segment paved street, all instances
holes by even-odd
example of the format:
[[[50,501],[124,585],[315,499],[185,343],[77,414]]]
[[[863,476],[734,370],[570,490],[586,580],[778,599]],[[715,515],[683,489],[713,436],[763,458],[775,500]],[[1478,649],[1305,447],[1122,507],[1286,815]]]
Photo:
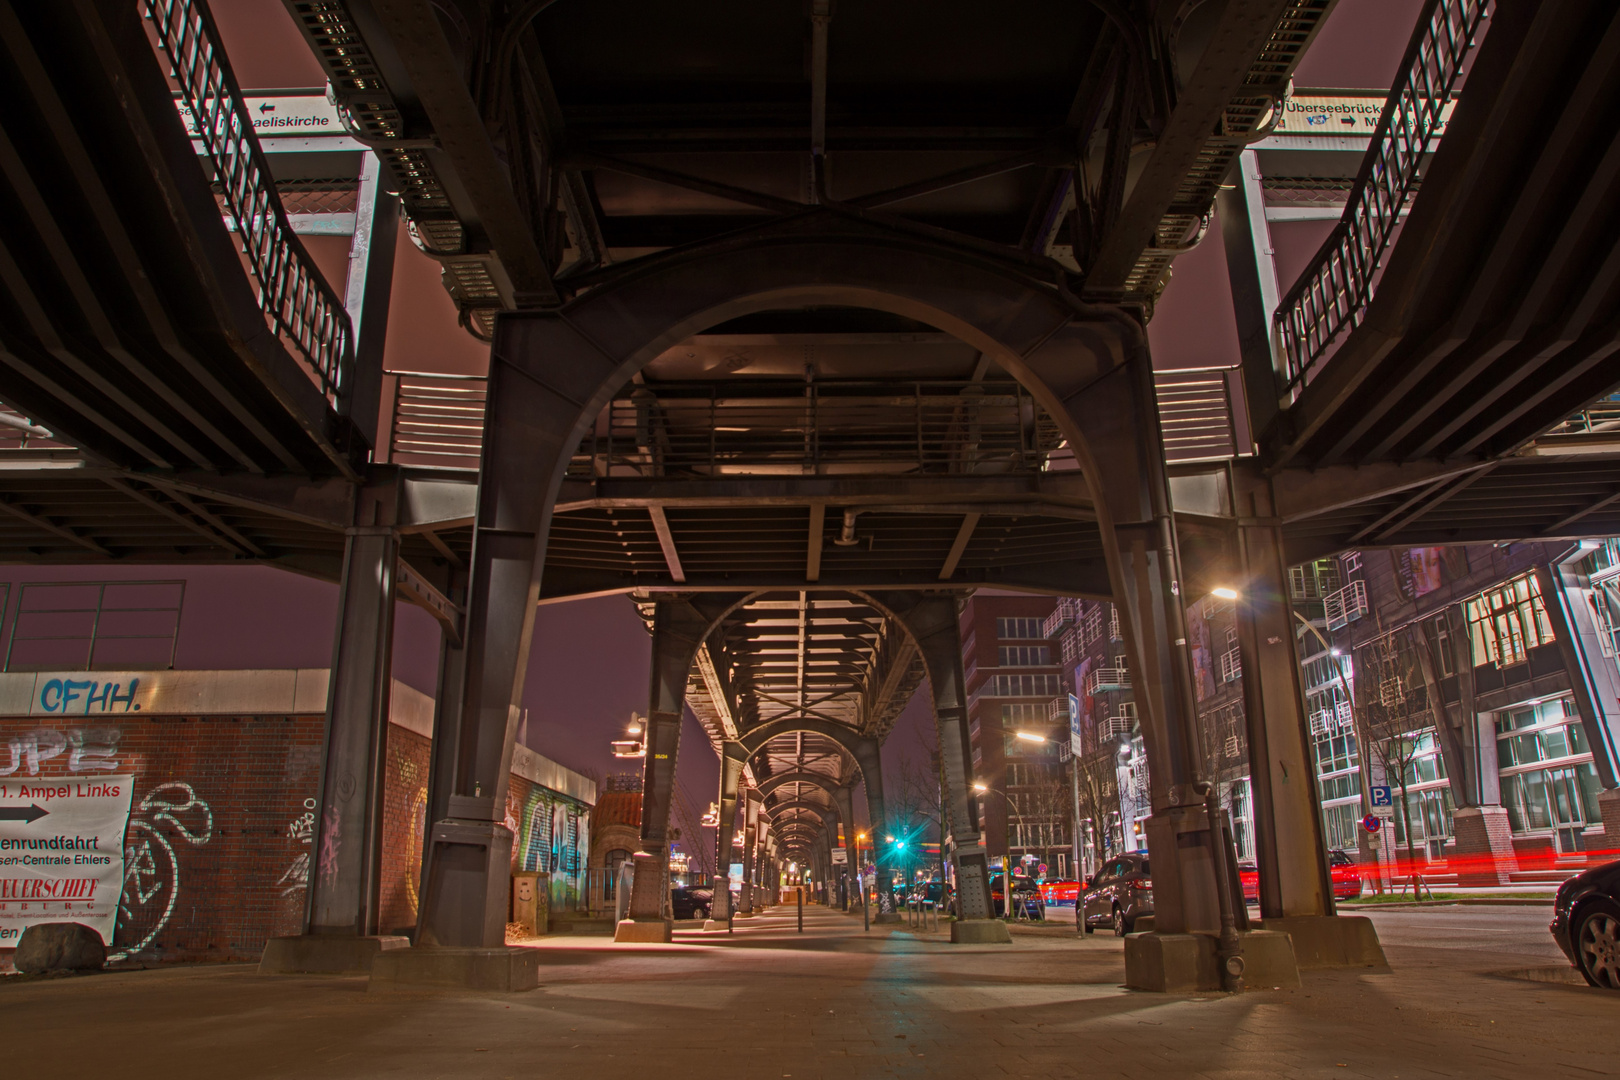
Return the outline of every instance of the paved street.
[[[789,908],[739,923],[731,936],[682,931],[674,945],[635,947],[569,934],[546,941],[542,989],[513,997],[444,993],[370,994],[362,978],[261,977],[248,966],[195,967],[42,981],[0,980],[8,1072],[15,1075],[142,1077],[523,1077],[549,1075],[792,1078],[891,1076],[1497,1077],[1611,1075],[1620,1050],[1620,996],[1489,973],[1556,965],[1541,908],[1437,908],[1376,914],[1395,968],[1390,974],[1309,973],[1300,991],[1257,990],[1240,997],[1165,997],[1122,990],[1122,945],[1110,935],[1080,939],[1049,930],[1018,931],[1012,946],[953,948],[938,935],[877,928],[863,935],[859,920],[811,907],[800,937]]]

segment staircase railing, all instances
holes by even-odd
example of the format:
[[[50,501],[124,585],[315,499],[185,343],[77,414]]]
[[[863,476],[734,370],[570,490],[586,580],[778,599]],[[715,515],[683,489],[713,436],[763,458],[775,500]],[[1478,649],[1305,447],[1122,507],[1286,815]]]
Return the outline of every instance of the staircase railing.
[[[1379,270],[1402,213],[1419,180],[1422,161],[1441,128],[1468,53],[1495,0],[1428,0],[1400,68],[1400,80],[1390,93],[1340,221],[1314,257],[1309,267],[1280,303],[1275,319],[1291,399],[1297,396],[1342,332],[1361,324],[1374,293]]]
[[[251,114],[222,47],[205,0],[141,0],[143,14],[152,22],[159,47],[170,64],[222,193],[225,212],[233,219],[267,324],[306,367],[332,405],[346,389],[352,354],[352,329],[342,301],[323,277],[290,226],[254,130]]]

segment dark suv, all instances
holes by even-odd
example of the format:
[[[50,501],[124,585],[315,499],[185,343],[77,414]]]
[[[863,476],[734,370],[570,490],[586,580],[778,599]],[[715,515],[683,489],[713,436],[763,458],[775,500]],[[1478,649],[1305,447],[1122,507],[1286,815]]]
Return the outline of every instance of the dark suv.
[[[1082,894],[1077,910],[1077,920],[1086,933],[1093,932],[1099,926],[1111,926],[1115,934],[1121,937],[1130,932],[1139,917],[1153,915],[1153,897],[1148,858],[1146,854],[1129,854],[1112,857],[1105,861]]]

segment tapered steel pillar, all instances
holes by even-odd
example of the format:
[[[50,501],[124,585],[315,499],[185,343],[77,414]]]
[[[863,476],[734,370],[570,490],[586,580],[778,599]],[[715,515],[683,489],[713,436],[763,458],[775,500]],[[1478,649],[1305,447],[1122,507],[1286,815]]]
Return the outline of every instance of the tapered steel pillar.
[[[1241,578],[1231,584],[1240,594],[1236,607],[1248,739],[1253,812],[1256,831],[1260,905],[1263,919],[1334,914],[1331,879],[1317,798],[1315,763],[1296,648],[1296,623],[1290,603],[1288,577],[1280,528],[1269,524],[1247,524],[1276,520],[1268,480],[1247,472],[1236,472],[1237,531]]]
[[[855,746],[855,756],[860,767],[867,798],[875,869],[877,898],[874,922],[895,921],[898,917],[894,907],[893,890],[894,859],[892,854],[893,844],[888,838],[892,833],[885,802],[880,746],[875,739],[863,739]]]
[[[669,907],[669,863],[668,832],[687,682],[699,649],[717,621],[739,598],[709,597],[690,600],[683,598],[659,599],[654,606],[649,707],[646,725],[640,849],[633,856],[635,870],[629,917],[616,928],[616,941],[671,940],[672,922]]]
[[[738,791],[744,764],[742,747],[734,742],[727,742],[722,749],[718,805],[718,823],[716,831],[716,879],[710,917],[714,922],[724,922],[731,917],[731,899],[728,876],[736,830]]]
[[[361,489],[354,524],[348,532],[327,704],[321,780],[310,856],[303,935],[270,939],[259,966],[264,973],[369,971],[378,952],[408,944],[404,936],[384,937],[379,927],[388,717],[390,706],[394,579],[398,555],[397,488],[390,482]]]
[[[363,491],[356,525],[348,530],[332,672],[329,684],[322,776],[309,879],[306,930],[311,935],[367,936],[378,933],[381,867],[381,845],[394,600],[393,585],[398,552],[393,485]]]
[[[833,790],[832,796],[844,829],[844,847],[846,854],[845,876],[847,881],[845,893],[845,911],[856,901],[862,887],[861,870],[858,860],[857,830],[853,810],[853,784],[841,786]]]
[[[995,917],[991,906],[988,860],[971,791],[973,781],[965,683],[957,599],[954,594],[885,593],[872,595],[911,635],[923,659],[931,689],[940,754],[944,833],[953,839],[951,858],[957,885],[958,922],[952,926],[953,942],[1011,941],[1007,930]]]
[[[743,877],[738,904],[740,916],[752,916],[755,912],[756,853],[757,855],[759,817],[761,804],[756,791],[751,789],[743,794]]]

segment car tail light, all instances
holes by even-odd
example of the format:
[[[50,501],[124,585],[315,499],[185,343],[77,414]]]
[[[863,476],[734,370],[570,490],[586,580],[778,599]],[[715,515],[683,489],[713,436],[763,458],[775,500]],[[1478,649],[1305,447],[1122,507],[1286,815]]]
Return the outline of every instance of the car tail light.
[[[1151,879],[1147,878],[1142,878],[1132,882],[1132,888],[1139,891],[1151,891],[1152,887]]]

